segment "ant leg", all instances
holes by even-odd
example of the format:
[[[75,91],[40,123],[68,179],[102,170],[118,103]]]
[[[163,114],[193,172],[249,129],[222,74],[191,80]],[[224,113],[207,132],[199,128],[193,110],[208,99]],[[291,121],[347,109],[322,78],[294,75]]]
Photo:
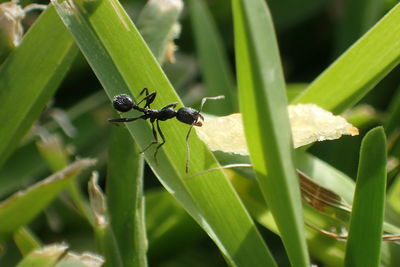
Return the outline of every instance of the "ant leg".
[[[144,101],[146,101],[144,107],[145,108],[149,108],[150,110],[150,104],[154,102],[157,93],[153,92],[149,94],[148,88],[144,88],[140,93],[139,96],[140,96],[144,93],[145,93],[145,97],[140,101],[137,104],[137,106]]]
[[[111,123],[128,122],[134,121],[140,119],[147,119],[148,117],[147,115],[143,115],[135,118],[121,118],[109,119],[108,121]]]
[[[175,108],[178,104],[178,102],[174,102],[174,103],[169,104],[163,107],[162,110],[164,110],[170,108],[170,107]]]
[[[155,127],[154,128],[154,123],[153,121],[151,122],[152,126],[152,132],[155,139],[155,140],[150,143],[147,147],[140,151],[140,153],[143,153],[149,148],[153,145],[159,143],[158,140],[158,139]]]
[[[186,136],[186,143],[187,153],[187,157],[185,167],[185,171],[187,174],[189,170],[190,156],[190,149],[189,144],[188,140],[189,142],[189,137],[191,132],[194,125],[192,124],[190,127],[188,132]]]
[[[155,157],[156,162],[158,162],[156,155],[157,155],[158,151],[162,145],[164,145],[166,141],[164,134],[163,134],[159,125],[159,120],[156,121],[157,126],[158,134],[159,132],[161,139],[162,137],[162,143],[161,143],[157,146],[154,154],[154,159]]]

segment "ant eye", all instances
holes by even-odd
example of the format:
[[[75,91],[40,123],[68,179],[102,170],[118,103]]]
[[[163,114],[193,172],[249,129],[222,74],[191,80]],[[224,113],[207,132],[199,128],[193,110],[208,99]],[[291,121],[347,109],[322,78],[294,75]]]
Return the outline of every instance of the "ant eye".
[[[133,105],[133,101],[132,100],[128,95],[124,94],[119,94],[121,95],[116,95],[113,100],[113,106],[117,111],[122,112],[126,112],[132,109]]]

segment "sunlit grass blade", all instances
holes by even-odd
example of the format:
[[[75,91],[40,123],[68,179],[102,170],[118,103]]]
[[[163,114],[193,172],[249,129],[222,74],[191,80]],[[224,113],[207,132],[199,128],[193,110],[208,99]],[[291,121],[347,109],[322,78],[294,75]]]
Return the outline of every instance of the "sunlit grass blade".
[[[107,205],[110,222],[112,228],[118,244],[124,266],[147,266],[146,252],[147,248],[146,229],[144,223],[143,170],[143,159],[140,154],[129,133],[124,128],[118,127],[113,127],[109,149],[108,173],[106,186],[107,198]]]
[[[13,239],[16,245],[23,256],[25,256],[35,249],[39,249],[41,247],[41,243],[40,242],[34,234],[28,229],[24,227],[22,227],[13,233]]]
[[[350,224],[349,234],[346,249],[345,266],[380,266],[380,261],[383,223],[384,215],[386,180],[387,173],[386,168],[387,161],[386,138],[382,126],[369,131],[364,138],[361,146],[359,166]]]
[[[65,245],[61,244],[57,244],[55,245],[47,246],[37,250],[33,251],[21,261],[18,263],[17,267],[29,267],[36,266],[47,267],[51,267],[55,265],[60,257],[63,255],[68,247]]]
[[[236,62],[238,77],[240,104],[247,143],[257,179],[264,197],[270,208],[276,222],[288,256],[293,266],[310,266],[305,238],[300,196],[298,183],[293,160],[293,147],[289,122],[285,86],[273,24],[267,7],[264,1],[250,1],[234,0],[233,4]]]
[[[342,112],[356,103],[368,92],[400,62],[400,4],[398,4],[368,32],[362,37],[312,83],[304,93],[294,100],[294,103],[314,103],[321,107],[336,113]]]
[[[0,240],[2,240],[22,226],[28,223],[48,205],[59,193],[63,189],[70,183],[71,179],[75,177],[80,171],[93,165],[95,161],[88,159],[83,159],[73,163],[59,172],[56,173],[42,181],[32,186],[25,191],[17,193],[0,203]]]
[[[137,21],[137,25],[138,29],[157,60],[161,63],[173,59],[174,48],[173,40],[180,32],[180,27],[178,20],[183,8],[183,4],[182,0],[171,0],[167,1],[163,0],[159,1],[148,1],[142,10]]]
[[[216,172],[190,179],[185,172],[186,148],[185,142],[188,126],[174,120],[170,120],[161,124],[161,128],[167,140],[166,144],[161,148],[157,156],[158,162],[154,159],[154,149],[150,149],[143,154],[147,162],[162,183],[197,221],[220,248],[226,259],[230,264],[238,266],[274,266],[274,262],[266,246],[249,215],[244,208],[234,190],[221,171]],[[147,87],[152,91],[157,90],[157,97],[151,107],[160,108],[173,102],[181,103],[175,92],[143,40],[119,3],[114,0],[103,0],[99,1],[65,1],[53,2],[59,14],[71,32],[80,48],[102,84],[110,99],[116,94],[127,93],[134,97],[138,95],[142,88]],[[194,130],[190,140],[190,149],[192,156],[190,164],[190,173],[196,173],[202,170],[217,166],[217,162],[210,151],[206,147],[196,136]],[[153,138],[149,124],[143,121],[125,124],[141,150],[151,142]],[[126,116],[133,117],[139,115],[135,112],[128,112]]]
[[[57,16],[55,10],[51,7],[44,12],[25,36],[20,46],[15,49],[8,57],[6,61],[0,66],[0,98],[2,104],[0,110],[0,120],[2,123],[0,134],[0,166],[11,153],[43,110],[66,73],[73,60],[77,54],[78,50],[65,27]]]
[[[225,115],[237,111],[237,105],[234,80],[233,79],[233,75],[228,63],[226,52],[224,51],[222,39],[219,34],[214,21],[203,0],[190,0],[189,3],[190,17],[196,43],[196,47],[203,76],[204,84],[207,89],[208,95],[225,95],[226,99],[223,106],[218,102],[210,103],[205,107],[204,111],[217,115]]]

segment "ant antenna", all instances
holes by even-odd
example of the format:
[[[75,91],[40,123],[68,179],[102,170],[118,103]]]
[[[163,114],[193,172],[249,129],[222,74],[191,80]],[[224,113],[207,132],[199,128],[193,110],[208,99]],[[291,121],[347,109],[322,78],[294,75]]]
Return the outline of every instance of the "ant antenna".
[[[189,168],[190,156],[190,149],[188,140],[193,127],[197,122],[197,119],[196,121],[192,123],[190,127],[186,136],[187,157],[185,168],[185,172],[188,173]],[[203,118],[200,114],[202,111],[204,105],[207,100],[216,100],[223,99],[226,97],[223,95],[219,95],[221,96],[209,97],[205,97],[202,99],[200,107],[199,112],[200,117]]]
[[[238,163],[236,164],[231,164],[220,166],[213,168],[207,169],[189,176],[188,177],[188,178],[192,178],[206,173],[218,170],[226,169],[237,168],[250,168],[255,167],[251,164],[243,163]]]

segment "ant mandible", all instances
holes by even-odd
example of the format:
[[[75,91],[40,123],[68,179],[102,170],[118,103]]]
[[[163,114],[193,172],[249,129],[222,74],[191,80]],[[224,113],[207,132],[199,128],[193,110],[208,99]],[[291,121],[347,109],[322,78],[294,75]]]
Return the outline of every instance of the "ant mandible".
[[[190,157],[190,153],[188,140],[193,126],[201,127],[204,120],[204,118],[200,113],[202,110],[204,103],[208,100],[224,99],[224,96],[208,97],[204,97],[201,102],[200,111],[189,107],[183,107],[177,110],[173,109],[179,104],[176,102],[169,104],[160,109],[151,109],[150,106],[154,101],[157,94],[156,92],[149,93],[148,88],[145,88],[140,92],[139,97],[145,93],[145,97],[136,104],[132,100],[128,95],[124,94],[116,95],[113,100],[113,107],[120,112],[127,112],[133,109],[143,113],[141,116],[133,118],[123,118],[109,119],[108,121],[112,123],[127,122],[135,121],[139,119],[145,120],[150,119],[152,127],[152,132],[155,139],[145,148],[140,152],[143,153],[154,144],[158,144],[154,153],[154,158],[157,163],[157,154],[159,149],[165,144],[166,140],[164,135],[160,127],[159,121],[164,121],[176,117],[180,122],[191,125],[186,136],[187,158],[185,168],[186,173],[188,173]],[[157,132],[163,141],[159,144]],[[145,102],[144,107],[138,107],[144,100]],[[156,128],[154,125],[156,122]]]

